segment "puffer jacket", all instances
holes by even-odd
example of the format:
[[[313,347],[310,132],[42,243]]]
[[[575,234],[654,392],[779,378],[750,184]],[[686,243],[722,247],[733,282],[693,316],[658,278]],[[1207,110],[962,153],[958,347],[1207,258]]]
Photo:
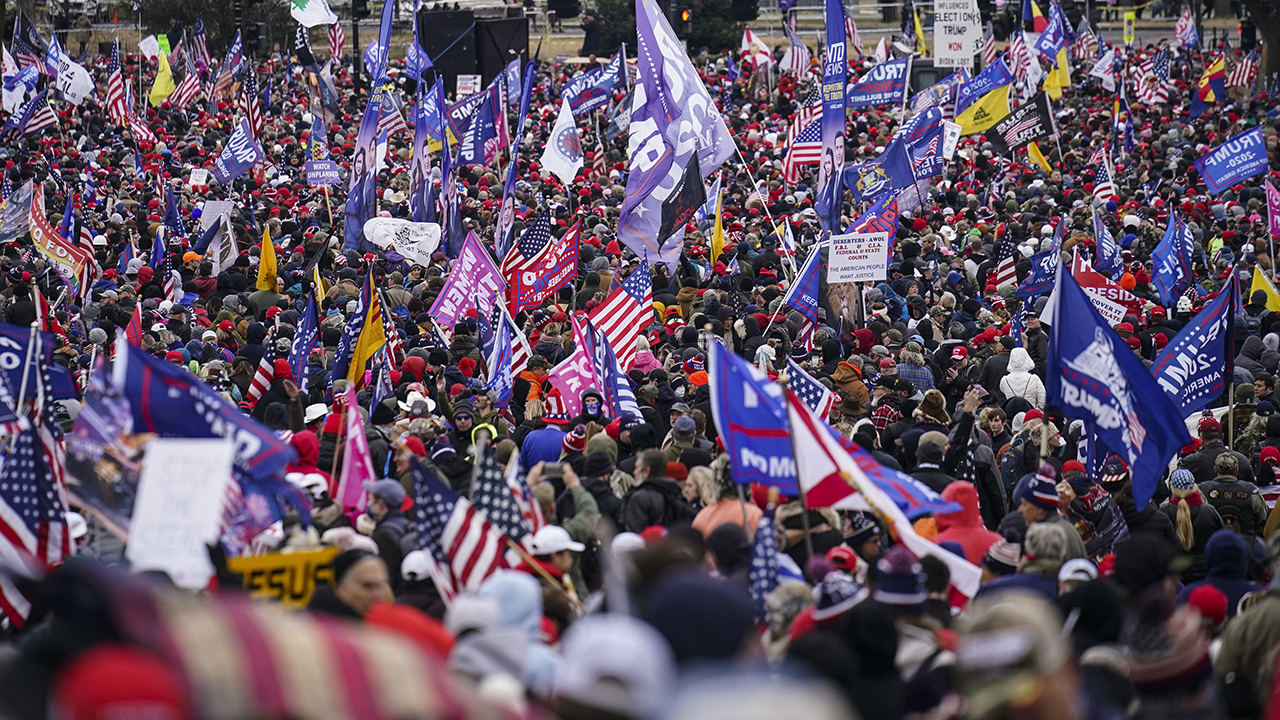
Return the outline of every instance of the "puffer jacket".
[[[1040,378],[1034,374],[1035,364],[1026,350],[1022,348],[1015,348],[1011,351],[1008,363],[1008,373],[1000,382],[1000,392],[1007,398],[1020,397],[1024,399],[1035,408],[1043,410],[1045,403],[1045,387]]]

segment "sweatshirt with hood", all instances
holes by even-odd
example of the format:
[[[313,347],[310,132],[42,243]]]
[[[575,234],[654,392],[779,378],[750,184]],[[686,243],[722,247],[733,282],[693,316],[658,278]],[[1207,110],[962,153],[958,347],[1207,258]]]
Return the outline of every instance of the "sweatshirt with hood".
[[[958,481],[950,484],[941,492],[943,499],[960,504],[961,508],[958,512],[935,514],[935,520],[939,533],[932,538],[935,543],[954,542],[962,547],[966,559],[975,564],[979,564],[987,551],[992,545],[1001,539],[1000,535],[985,528],[979,511],[978,494],[975,488],[967,482]]]
[[[1006,399],[1016,397],[1022,397],[1035,408],[1043,410],[1045,403],[1045,388],[1040,378],[1034,374],[1035,364],[1027,351],[1023,348],[1014,348],[1010,354],[1008,364],[1008,373],[1000,382],[999,389]]]
[[[1205,549],[1205,559],[1207,567],[1207,575],[1204,580],[1186,585],[1178,595],[1179,602],[1186,603],[1191,592],[1203,585],[1209,585],[1218,589],[1227,597],[1227,605],[1228,617],[1234,617],[1240,600],[1248,593],[1261,590],[1260,586],[1248,581],[1245,577],[1248,559],[1244,541],[1240,535],[1229,529],[1216,531],[1209,540]]]

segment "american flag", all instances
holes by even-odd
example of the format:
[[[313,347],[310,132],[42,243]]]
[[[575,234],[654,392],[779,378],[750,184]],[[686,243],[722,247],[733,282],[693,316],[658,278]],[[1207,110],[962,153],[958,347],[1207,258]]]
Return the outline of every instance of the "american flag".
[[[766,622],[768,614],[766,607],[767,596],[779,586],[779,566],[777,558],[778,546],[771,510],[758,520],[751,552],[751,562],[748,572],[749,589],[756,618],[759,622]]]
[[[127,122],[130,130],[136,139],[141,142],[148,142],[153,144],[157,142],[157,138],[147,125],[145,120],[134,112],[130,111],[127,118]]]
[[[460,496],[430,470],[414,460],[412,471],[415,491],[415,521],[420,543],[441,566],[448,568],[448,578],[436,578],[448,582],[449,588],[440,588],[442,592],[475,591],[493,572],[506,566],[504,555],[506,539],[467,499]]]
[[[638,268],[594,310],[588,315],[593,325],[603,333],[616,353],[619,365],[624,369],[628,368],[636,355],[636,340],[653,320],[653,299],[649,264],[642,259]]]
[[[10,137],[14,135],[29,136],[57,126],[59,120],[49,104],[47,88],[30,101],[11,117],[0,134]]]
[[[1031,63],[1038,61],[1033,58],[1031,51],[1022,32],[1016,32],[1009,45],[1009,55],[1017,82],[1021,85],[1025,86],[1031,74]]]
[[[266,349],[259,363],[245,399],[249,404],[251,408],[255,407],[270,386],[274,375],[275,343],[273,337],[269,336],[265,344]]]
[[[597,177],[607,174],[606,151],[598,134],[596,150],[593,157],[592,170]]]
[[[380,106],[377,129],[378,134],[385,132],[389,138],[401,133],[405,133],[410,131],[393,92],[385,92]]]
[[[790,46],[785,53],[780,63],[780,71],[793,73],[798,76],[802,75],[809,70],[812,59],[812,53],[796,34],[793,28],[785,22],[783,26],[788,39]]]
[[[261,99],[258,93],[255,73],[250,66],[244,74],[239,101],[239,108],[247,120],[255,139],[259,137],[264,129],[265,123],[261,108]]]
[[[523,503],[517,500],[516,493],[508,484],[507,480],[492,453],[487,453],[477,470],[471,500],[474,505],[492,525],[513,541],[523,543],[533,532],[531,519],[525,515],[523,505],[528,506],[528,498],[522,498]]]
[[[551,232],[549,210],[543,210],[534,219],[525,230],[515,245],[503,260],[500,269],[504,277],[509,277],[514,274],[535,266],[546,252],[553,246]]]
[[[821,117],[811,122],[794,140],[790,145],[784,161],[784,177],[787,182],[794,184],[800,182],[800,165],[820,163],[822,152],[821,129]]]
[[[526,336],[515,324],[509,314],[504,313],[503,317],[510,326],[512,334],[512,375],[518,374],[526,369],[528,361],[533,355]]]
[[[854,19],[846,14],[845,22],[846,38],[850,45],[860,58],[865,55],[861,38]]]
[[[211,57],[207,47],[206,32],[202,17],[197,18],[193,30],[193,47],[195,60],[203,64],[207,68],[212,68]]]
[[[1097,167],[1094,184],[1094,197],[1105,202],[1117,199],[1116,189],[1112,177],[1112,172],[1110,158],[1104,155],[1101,162]]]
[[[240,33],[238,31],[228,51],[216,76],[214,87],[210,99],[212,104],[215,98],[222,96],[229,92],[234,83],[235,79],[244,63],[244,58]]]
[[[9,176],[6,171],[3,175],[3,179],[0,183],[0,200],[7,200],[13,193],[13,187]]]
[[[180,82],[169,99],[172,108],[187,108],[198,96],[202,88],[195,63],[191,54],[187,54],[185,62],[186,73],[181,83]]]
[[[795,361],[788,358],[788,372],[790,376],[790,387],[802,401],[820,417],[825,417],[834,403],[834,394],[809,374]]]
[[[1258,52],[1256,46],[1250,53],[1240,60],[1227,76],[1227,87],[1241,87],[1251,89],[1258,73],[1259,65]]]
[[[1162,49],[1153,56],[1148,58],[1138,65],[1135,75],[1135,98],[1140,102],[1146,104],[1159,104],[1167,102],[1169,97],[1169,54],[1167,49]]]
[[[340,23],[335,23],[330,26],[328,33],[328,39],[331,59],[342,57],[342,50],[345,40],[345,35]]]
[[[998,52],[992,23],[988,22],[986,28],[983,40],[982,51],[984,66],[988,67],[994,64],[998,57]]]
[[[1011,286],[1016,286],[1017,282],[1016,271],[1015,244],[1009,241],[1002,241],[996,244],[996,266],[994,280],[998,290]]]
[[[402,363],[406,355],[404,342],[392,318],[391,311],[391,306],[379,290],[381,312],[385,335],[387,339],[387,349],[396,367]]]
[[[35,64],[42,74],[46,74],[47,70],[44,65],[44,59],[48,52],[48,42],[39,36],[36,26],[27,16],[25,12],[19,11],[14,27],[13,46],[19,67],[24,68]]]
[[[1072,48],[1073,57],[1078,60],[1087,60],[1097,56],[1099,46],[1098,39],[1088,22],[1087,16],[1082,16],[1076,31],[1077,38]]]

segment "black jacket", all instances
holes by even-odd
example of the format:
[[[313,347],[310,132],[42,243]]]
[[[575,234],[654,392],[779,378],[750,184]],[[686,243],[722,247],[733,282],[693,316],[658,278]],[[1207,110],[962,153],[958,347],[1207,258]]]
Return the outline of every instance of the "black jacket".
[[[622,526],[625,531],[640,533],[646,528],[655,525],[671,526],[681,519],[692,519],[693,515],[692,509],[684,499],[681,488],[674,480],[664,477],[650,478],[631,490],[626,496],[622,513]]]

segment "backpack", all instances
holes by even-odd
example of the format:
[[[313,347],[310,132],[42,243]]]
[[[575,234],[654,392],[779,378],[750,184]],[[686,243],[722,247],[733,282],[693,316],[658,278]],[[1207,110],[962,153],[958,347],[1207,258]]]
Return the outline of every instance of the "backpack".
[[[1002,449],[998,457],[998,465],[1001,481],[1007,495],[1011,493],[1016,482],[1022,475],[1022,460],[1026,438],[1020,435],[1016,437]]]
[[[420,549],[417,529],[412,526],[407,517],[394,517],[382,524],[382,528],[389,531],[396,540],[402,557],[413,551]],[[399,573],[399,568],[390,568],[390,572]]]

